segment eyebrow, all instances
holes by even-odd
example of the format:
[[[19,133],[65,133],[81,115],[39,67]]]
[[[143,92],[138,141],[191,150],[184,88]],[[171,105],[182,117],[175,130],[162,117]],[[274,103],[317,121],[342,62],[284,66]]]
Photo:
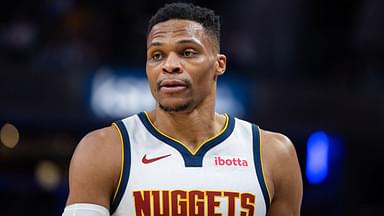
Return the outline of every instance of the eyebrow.
[[[195,44],[200,45],[200,44],[197,40],[189,39],[183,39],[185,40],[181,40],[176,43],[181,44],[192,43]]]
[[[191,39],[184,39],[176,42],[178,43],[176,44],[191,44],[189,43],[195,44],[199,46],[201,46],[201,42],[200,44],[197,40]],[[148,48],[149,48],[153,46],[160,46],[164,44],[165,43],[157,42],[153,42],[149,44]]]

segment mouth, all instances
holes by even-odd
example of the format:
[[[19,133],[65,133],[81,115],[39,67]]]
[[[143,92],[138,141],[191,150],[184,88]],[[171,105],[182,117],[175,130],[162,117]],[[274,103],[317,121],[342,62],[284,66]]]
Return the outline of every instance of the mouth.
[[[178,79],[164,79],[159,82],[158,87],[159,91],[167,94],[171,94],[180,92],[188,88],[188,84],[186,81]]]

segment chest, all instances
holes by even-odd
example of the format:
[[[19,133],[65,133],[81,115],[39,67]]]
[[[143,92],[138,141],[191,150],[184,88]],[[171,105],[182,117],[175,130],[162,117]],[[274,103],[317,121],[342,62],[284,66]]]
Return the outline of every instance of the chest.
[[[255,144],[255,137],[249,124],[239,124],[235,128],[233,120],[227,130],[217,137],[199,147],[196,152],[191,152],[182,144],[162,134],[157,133],[154,128],[148,127],[143,128],[141,124],[125,123],[129,137],[129,152],[124,160],[129,162],[124,167],[122,185],[124,185],[121,200],[114,215],[160,215],[265,215],[266,209],[261,175],[258,169],[260,161],[255,152],[258,148]]]
[[[193,211],[197,216],[199,212],[216,214],[232,212],[228,215],[244,212],[254,212],[255,208],[256,197],[262,196],[259,186],[257,178],[251,149],[252,145],[245,141],[239,142],[241,140],[233,138],[234,139],[228,139],[204,153],[194,155],[184,154],[177,149],[165,143],[155,141],[157,140],[148,139],[152,145],[147,148],[138,144],[132,143],[131,166],[130,175],[127,187],[127,194],[131,195],[131,199],[135,210],[142,213],[159,211],[173,211],[176,216],[178,211],[181,215],[188,211]]]
[[[216,188],[221,189],[228,188],[250,190],[251,185],[255,185],[257,179],[255,169],[252,151],[252,143],[245,139],[241,139],[235,136],[227,139],[207,151],[193,154],[187,151],[181,151],[179,149],[148,136],[137,142],[132,142],[131,147],[132,151],[131,158],[130,180],[132,187],[150,187],[154,185],[169,189],[177,187],[188,188],[194,188],[196,187],[210,189]]]

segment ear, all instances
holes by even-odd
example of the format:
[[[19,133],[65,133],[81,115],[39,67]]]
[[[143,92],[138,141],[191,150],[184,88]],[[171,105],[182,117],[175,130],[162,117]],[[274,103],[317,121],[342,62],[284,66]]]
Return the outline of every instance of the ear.
[[[224,74],[224,73],[226,69],[226,65],[227,59],[225,55],[223,54],[217,54],[216,65],[216,76],[220,76],[220,75]]]

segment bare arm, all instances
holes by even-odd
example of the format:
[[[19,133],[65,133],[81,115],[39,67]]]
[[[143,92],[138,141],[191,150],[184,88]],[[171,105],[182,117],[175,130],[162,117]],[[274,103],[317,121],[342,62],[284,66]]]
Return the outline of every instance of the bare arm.
[[[303,191],[302,184],[302,178],[300,168],[295,149],[292,143],[288,138],[281,134],[263,131],[263,135],[265,142],[263,155],[265,156],[265,162],[268,170],[266,171],[269,175],[269,186],[271,193],[271,204],[268,212],[268,216],[299,216],[301,207],[302,195]]]
[[[113,127],[108,127],[92,132],[84,137],[77,146],[72,158],[69,171],[69,194],[67,202],[67,205],[78,203],[88,203],[100,205],[108,209],[112,198],[120,175],[121,154],[121,145],[118,133]]]

